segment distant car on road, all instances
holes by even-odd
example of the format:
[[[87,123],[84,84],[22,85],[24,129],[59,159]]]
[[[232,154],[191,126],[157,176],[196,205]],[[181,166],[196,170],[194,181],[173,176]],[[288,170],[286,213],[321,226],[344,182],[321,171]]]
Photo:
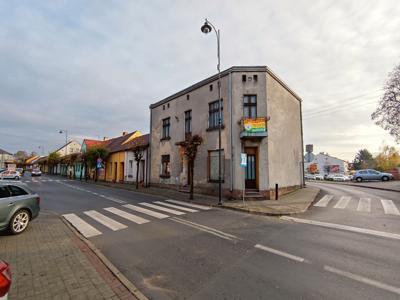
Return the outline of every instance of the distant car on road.
[[[41,176],[42,172],[41,173],[40,169],[33,169],[31,173],[31,175],[32,177],[37,176]]]
[[[21,176],[21,174],[20,173],[16,171],[7,170],[1,173],[0,174],[0,179],[10,179],[19,180]]]
[[[15,184],[8,182],[0,182],[0,231],[8,230],[13,234],[18,234],[23,232],[27,227],[30,221],[38,216],[40,209],[40,199],[39,195],[28,189],[28,187],[24,184]]]
[[[315,175],[311,174],[306,174],[304,175],[306,180],[315,180],[316,179]]]
[[[321,174],[315,174],[315,180],[324,180],[324,176]]]
[[[348,181],[350,180],[349,177],[343,174],[335,174],[332,176],[332,180],[335,181]]]
[[[362,170],[357,170],[355,174],[353,176],[353,180],[357,181],[358,182],[373,180],[387,181],[395,179],[393,178],[395,177],[391,174],[378,171],[371,169],[364,169]]]
[[[24,174],[24,169],[22,168],[16,168],[15,170],[21,174],[22,177]]]
[[[0,260],[0,300],[7,300],[7,295],[9,290],[11,286],[12,280],[11,269],[9,264],[2,260]]]

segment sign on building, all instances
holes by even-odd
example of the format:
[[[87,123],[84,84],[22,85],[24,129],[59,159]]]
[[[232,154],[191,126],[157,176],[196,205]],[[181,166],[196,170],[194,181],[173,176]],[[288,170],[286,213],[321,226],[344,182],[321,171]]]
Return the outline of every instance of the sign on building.
[[[261,132],[265,132],[266,130],[266,119],[263,117],[259,117],[261,118],[250,119],[252,118],[245,118],[243,122],[245,131],[251,133]]]
[[[247,154],[245,153],[241,153],[241,164],[240,162],[241,167],[247,167]]]

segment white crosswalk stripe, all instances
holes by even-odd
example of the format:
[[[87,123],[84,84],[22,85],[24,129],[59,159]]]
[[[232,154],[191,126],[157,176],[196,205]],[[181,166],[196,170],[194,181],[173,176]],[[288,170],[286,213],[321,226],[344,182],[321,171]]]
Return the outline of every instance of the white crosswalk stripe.
[[[94,210],[89,210],[91,211],[86,211],[83,213],[87,215],[90,217],[100,223],[114,231],[115,231],[127,228],[127,226],[112,219]]]
[[[367,212],[371,212],[371,199],[369,198],[360,198],[357,209],[357,211]]]
[[[198,212],[198,210],[193,209],[185,207],[180,206],[167,203],[159,201],[155,201],[154,203],[169,207],[185,211],[190,212]]]
[[[342,196],[335,206],[333,207],[335,208],[342,209],[346,208],[346,207],[349,203],[351,199],[351,197],[347,196]]]
[[[173,203],[185,206],[191,207],[202,210],[208,210],[212,209],[211,207],[195,204],[185,202],[181,201],[173,200],[169,199],[164,201],[168,202]]]
[[[146,202],[142,202],[138,204],[145,206],[158,210],[164,211],[168,213],[170,213],[176,215],[183,215],[186,213],[175,210],[167,208],[152,204]]]
[[[314,203],[314,206],[321,207],[326,207],[331,200],[332,200],[333,196],[334,195],[326,195],[320,199],[315,205]]]
[[[400,213],[398,209],[395,205],[392,200],[389,200],[381,199],[381,202],[384,209],[385,214],[398,215],[400,215]]]
[[[84,236],[88,238],[102,234],[102,233],[92,226],[76,215],[72,213],[73,214],[64,214],[63,217]]]
[[[108,207],[110,208],[104,208],[104,210],[108,211],[121,217],[131,221],[138,224],[142,224],[150,222],[149,220],[143,218],[121,210],[113,207]]]
[[[129,204],[124,205],[122,206],[132,210],[145,214],[149,215],[156,218],[161,219],[167,218],[170,216],[168,215],[157,212],[133,205]]]

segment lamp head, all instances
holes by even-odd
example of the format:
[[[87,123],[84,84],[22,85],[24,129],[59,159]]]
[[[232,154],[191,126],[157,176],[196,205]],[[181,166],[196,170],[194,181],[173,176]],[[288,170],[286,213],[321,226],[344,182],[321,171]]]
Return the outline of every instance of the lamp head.
[[[207,19],[203,25],[202,24],[201,31],[206,34],[207,34],[212,31],[212,28],[207,21]]]

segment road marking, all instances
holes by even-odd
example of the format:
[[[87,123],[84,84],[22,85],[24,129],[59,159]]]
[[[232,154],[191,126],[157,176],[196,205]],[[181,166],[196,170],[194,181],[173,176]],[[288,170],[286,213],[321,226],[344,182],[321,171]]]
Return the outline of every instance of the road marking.
[[[400,213],[398,209],[395,205],[392,200],[387,200],[381,199],[381,202],[383,206],[385,214],[400,215]]]
[[[198,212],[198,210],[196,210],[189,208],[183,207],[176,205],[171,204],[162,202],[160,201],[156,201],[153,203],[155,203],[169,207],[174,208],[185,211],[190,212]]]
[[[353,232],[365,234],[382,237],[400,240],[400,234],[396,234],[392,233],[373,230],[362,228],[345,225],[336,224],[317,221],[297,218],[285,216],[281,216],[280,219],[288,221],[294,221],[294,222],[306,224],[319,226],[329,228],[339,229]]]
[[[192,222],[180,218],[174,217],[170,219],[170,220],[199,230],[219,237],[228,240],[232,241],[236,243],[239,239],[239,238],[235,236],[218,230],[207,226]]]
[[[290,254],[285,252],[268,247],[260,244],[256,244],[254,247],[271,253],[288,258],[289,259],[299,262],[305,262],[306,260],[304,258]]]
[[[84,213],[98,222],[109,228],[114,231],[116,231],[122,229],[127,228],[127,226],[112,219],[94,210],[90,210],[92,211],[85,211]]]
[[[168,218],[170,216],[168,215],[157,212],[133,205],[129,204],[125,204],[127,205],[122,205],[125,207],[135,211],[149,215],[154,217],[160,219]]]
[[[335,274],[340,275],[353,280],[369,285],[373,286],[377,288],[391,292],[400,295],[400,288],[398,287],[392,286],[378,281],[371,279],[352,273],[328,266],[324,266],[324,270]]]
[[[330,201],[333,197],[333,195],[325,195],[324,197],[319,200],[315,205],[314,203],[314,206],[321,207],[326,207]]]
[[[369,198],[360,198],[357,209],[357,211],[370,212],[371,210],[371,199]]]
[[[124,204],[128,202],[122,200],[111,197],[106,196],[108,197],[104,197],[109,200],[120,204]]]
[[[334,207],[334,208],[343,209],[347,206],[351,199],[351,197],[349,196],[342,196],[335,206]]]
[[[174,200],[168,199],[169,200],[165,200],[165,201],[186,206],[195,208],[203,210],[209,210],[213,208],[201,205],[194,204],[181,201]]]
[[[178,211],[167,208],[152,204],[144,202],[142,202],[138,204],[145,206],[155,209],[163,211],[176,215],[184,215],[185,213]]]
[[[150,221],[146,219],[132,214],[114,207],[105,207],[107,208],[103,208],[103,209],[123,218],[133,222],[137,224],[140,224],[149,223]]]
[[[143,218],[121,210],[113,207],[108,207],[110,208],[104,208],[104,210],[108,211],[117,215],[121,217],[131,221],[138,224],[142,224],[150,222],[149,220]]]
[[[64,214],[63,217],[84,236],[88,238],[94,236],[101,235],[102,233],[92,226],[80,218],[76,215],[72,213],[73,214]]]

